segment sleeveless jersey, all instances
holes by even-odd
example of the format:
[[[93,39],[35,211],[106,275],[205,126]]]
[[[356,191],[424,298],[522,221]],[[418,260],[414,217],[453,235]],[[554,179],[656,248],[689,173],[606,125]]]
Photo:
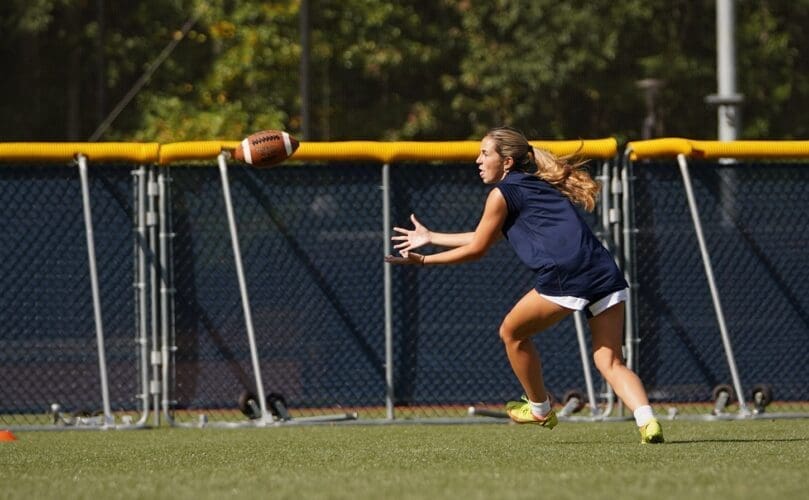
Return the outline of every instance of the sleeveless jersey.
[[[582,298],[598,297],[626,288],[627,284],[609,252],[593,233],[571,201],[549,183],[531,174],[517,171],[508,173],[495,187],[500,190],[506,200],[508,211],[502,231],[520,259],[530,268],[536,272],[535,288],[539,293],[551,296],[570,296]]]

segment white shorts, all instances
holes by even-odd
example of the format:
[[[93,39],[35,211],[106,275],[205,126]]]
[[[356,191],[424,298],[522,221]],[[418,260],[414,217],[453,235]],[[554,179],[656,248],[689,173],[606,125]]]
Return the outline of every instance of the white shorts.
[[[540,296],[556,304],[569,309],[578,310],[583,310],[587,308],[586,312],[588,317],[594,317],[616,304],[623,302],[627,300],[628,289],[624,289],[609,294],[591,303],[589,299],[569,296],[551,296],[540,293]]]

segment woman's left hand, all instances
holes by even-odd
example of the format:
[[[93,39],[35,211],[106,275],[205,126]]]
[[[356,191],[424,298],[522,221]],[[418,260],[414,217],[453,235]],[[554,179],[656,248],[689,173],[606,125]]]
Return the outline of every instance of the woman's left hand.
[[[431,243],[431,232],[423,225],[418,221],[414,214],[411,214],[410,218],[413,225],[413,230],[399,227],[392,228],[397,234],[391,237],[392,241],[398,241],[394,248],[400,251],[404,255],[405,252],[412,250]]]

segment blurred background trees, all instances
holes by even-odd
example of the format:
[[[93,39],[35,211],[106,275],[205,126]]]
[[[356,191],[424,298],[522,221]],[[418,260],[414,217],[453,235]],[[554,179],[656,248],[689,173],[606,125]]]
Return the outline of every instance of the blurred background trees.
[[[711,0],[576,0],[566,1],[538,0],[473,2],[469,0],[309,0],[309,135],[311,140],[444,140],[477,138],[490,126],[510,123],[535,138],[565,139],[613,136],[621,140],[641,138],[646,105],[639,81],[652,78],[663,81],[655,100],[658,135],[716,138],[716,110],[703,102],[706,95],[716,92],[715,2]],[[0,81],[0,141],[64,141],[109,140],[166,142],[211,139],[237,139],[259,129],[282,128],[300,136],[302,123],[300,0],[6,0],[0,7],[0,55],[4,76]],[[809,137],[809,67],[809,0],[751,0],[736,3],[736,35],[739,90],[745,97],[740,138],[779,139]]]

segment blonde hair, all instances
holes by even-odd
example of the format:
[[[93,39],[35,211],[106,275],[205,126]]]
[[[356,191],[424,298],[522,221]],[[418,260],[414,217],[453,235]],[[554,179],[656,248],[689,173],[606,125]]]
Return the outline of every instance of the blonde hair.
[[[485,135],[493,139],[496,152],[502,157],[513,157],[516,169],[533,174],[552,185],[573,202],[590,212],[594,209],[600,187],[599,183],[592,178],[585,166],[588,161],[577,158],[581,148],[572,154],[563,156],[557,156],[548,151],[533,147],[519,130],[509,127],[498,127],[491,130]]]

